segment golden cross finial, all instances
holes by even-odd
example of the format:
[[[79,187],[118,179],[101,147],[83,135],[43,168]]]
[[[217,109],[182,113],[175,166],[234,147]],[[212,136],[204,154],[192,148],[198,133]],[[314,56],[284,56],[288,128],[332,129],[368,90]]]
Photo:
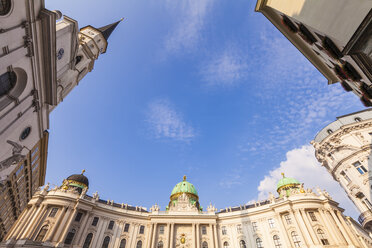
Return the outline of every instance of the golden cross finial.
[[[123,17],[119,20],[122,21],[124,20],[124,17]]]
[[[186,175],[183,176],[183,181],[186,181]]]
[[[280,174],[283,176],[284,179],[285,175],[284,173],[283,173]]]
[[[84,174],[85,173],[85,169],[83,169],[81,174]]]

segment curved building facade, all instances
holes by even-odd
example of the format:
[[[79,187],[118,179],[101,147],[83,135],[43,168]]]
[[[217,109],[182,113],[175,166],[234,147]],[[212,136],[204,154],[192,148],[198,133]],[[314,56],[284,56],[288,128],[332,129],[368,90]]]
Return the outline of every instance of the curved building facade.
[[[372,232],[371,178],[368,173],[372,167],[371,162],[372,113],[372,109],[362,111],[339,117],[320,131],[312,142],[311,142],[315,148],[315,154],[317,159],[340,184],[344,189],[349,197],[361,213],[359,220],[363,227]]]
[[[270,193],[269,199],[252,204],[226,208],[219,211],[210,204],[204,212],[198,201],[199,197],[194,185],[184,179],[174,187],[170,198],[170,202],[165,211],[161,211],[156,204],[149,211],[141,207],[101,200],[97,192],[91,196],[86,195],[88,179],[82,174],[72,176],[65,180],[62,186],[50,190],[48,185],[34,195],[27,208],[13,227],[0,247],[57,247],[148,248],[163,248],[178,247],[186,248],[271,247],[275,248],[294,247],[371,247],[372,241],[360,225],[350,218],[343,215],[343,210],[325,191],[317,190],[317,194],[306,188],[296,180],[284,177],[278,184],[279,198]]]

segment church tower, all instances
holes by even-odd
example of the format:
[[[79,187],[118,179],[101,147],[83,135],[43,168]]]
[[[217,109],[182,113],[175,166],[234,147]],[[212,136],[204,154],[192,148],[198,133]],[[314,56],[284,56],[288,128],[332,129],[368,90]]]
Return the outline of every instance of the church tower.
[[[48,145],[49,113],[64,99],[86,74],[92,70],[96,59],[107,50],[108,39],[120,21],[100,28],[95,28],[90,26],[79,29],[77,21],[64,15],[58,10],[52,11],[45,8],[43,0],[0,0],[0,149],[0,209],[11,209],[11,211],[0,211],[0,241],[1,241],[39,187],[45,183],[46,165]]]
[[[69,18],[65,17],[61,22],[56,25],[61,27],[57,31],[57,92],[57,104],[60,103],[88,72],[93,71],[95,60],[98,60],[99,55],[105,53],[108,45],[108,39],[116,27],[123,19],[111,24],[98,28],[90,26],[82,27],[78,33],[77,30],[77,22]],[[70,49],[76,47],[78,49]]]

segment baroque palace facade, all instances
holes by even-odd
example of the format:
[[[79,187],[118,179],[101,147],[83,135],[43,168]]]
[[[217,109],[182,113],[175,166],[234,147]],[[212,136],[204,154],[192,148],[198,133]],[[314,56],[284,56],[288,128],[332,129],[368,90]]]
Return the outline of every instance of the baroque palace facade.
[[[200,205],[197,191],[193,185],[184,179],[173,188],[169,204],[164,211],[160,211],[159,206],[155,205],[148,212],[145,208],[101,200],[97,192],[90,196],[86,195],[89,184],[88,178],[82,174],[73,175],[64,180],[62,186],[50,190],[48,184],[34,195],[27,207],[8,234],[0,247],[33,247],[126,248],[204,248],[255,247],[259,248],[316,247],[372,247],[372,241],[367,232],[351,218],[343,215],[343,211],[327,192],[319,189],[314,192],[310,189],[305,189],[297,180],[283,176],[277,186],[278,198],[270,193],[269,199],[249,205],[244,205],[217,210],[211,204],[205,212]]]
[[[358,112],[339,117],[336,120],[325,127],[316,135],[315,139],[311,142],[315,148],[315,155],[318,160],[328,171],[332,176],[344,189],[348,196],[353,202],[361,214],[358,219],[364,228],[371,232],[372,230],[372,209],[371,186],[372,178],[369,174],[372,168],[371,149],[372,125],[372,109],[368,109],[363,111]]]
[[[96,28],[89,26],[79,29],[77,21],[67,16],[62,16],[61,12],[46,10],[44,0],[0,0],[0,42],[1,46],[0,57],[0,218],[0,241],[2,240],[27,204],[38,187],[44,184],[46,169],[48,142],[49,116],[51,112],[71,91],[93,67],[100,54],[106,52],[108,37],[119,22],[100,28]]]

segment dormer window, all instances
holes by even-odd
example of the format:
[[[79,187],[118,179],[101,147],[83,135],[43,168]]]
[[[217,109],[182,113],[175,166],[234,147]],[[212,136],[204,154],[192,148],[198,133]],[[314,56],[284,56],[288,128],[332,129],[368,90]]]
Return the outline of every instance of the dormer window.
[[[297,26],[286,16],[283,15],[282,18],[282,22],[285,27],[286,27],[292,32],[296,33],[298,30]]]
[[[315,43],[317,40],[313,34],[308,29],[305,25],[301,24],[300,23],[299,30],[300,28],[301,37],[307,42],[311,44]]]
[[[359,117],[355,117],[357,118],[354,118],[355,122],[361,122],[363,120]]]
[[[333,58],[338,59],[342,57],[343,56],[340,50],[339,49],[331,39],[327,37],[324,37],[323,42],[323,46],[330,54]]]
[[[334,132],[330,129],[328,129],[327,132],[328,134],[332,134]]]

